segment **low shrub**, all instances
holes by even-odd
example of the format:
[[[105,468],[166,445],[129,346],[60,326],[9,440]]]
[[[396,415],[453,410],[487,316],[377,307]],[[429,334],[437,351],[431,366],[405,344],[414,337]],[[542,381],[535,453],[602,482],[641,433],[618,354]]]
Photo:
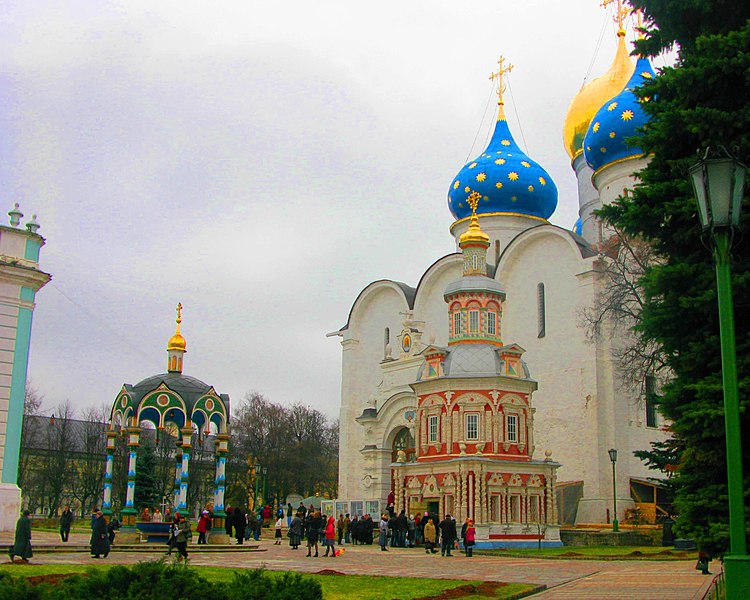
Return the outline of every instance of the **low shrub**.
[[[323,600],[321,584],[313,579],[293,573],[271,576],[262,569],[235,572],[234,580],[230,582],[212,582],[188,567],[180,565],[169,565],[159,561],[139,563],[133,566],[114,566],[108,570],[89,570],[85,576],[74,575],[53,583],[45,582],[34,584],[21,577],[16,577],[0,572],[0,598],[7,600],[159,600],[166,598],[173,600],[259,600]]]

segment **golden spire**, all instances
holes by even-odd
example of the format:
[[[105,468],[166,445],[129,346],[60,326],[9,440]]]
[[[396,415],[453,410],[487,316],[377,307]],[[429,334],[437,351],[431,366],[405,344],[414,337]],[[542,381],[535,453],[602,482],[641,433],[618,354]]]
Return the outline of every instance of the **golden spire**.
[[[459,237],[459,244],[462,248],[464,244],[471,243],[479,243],[488,247],[490,242],[489,236],[482,231],[479,225],[477,210],[479,201],[483,196],[479,193],[473,190],[466,200],[467,204],[472,208],[472,214],[470,224],[468,230]]]
[[[497,86],[498,104],[499,108],[498,113],[498,120],[505,120],[503,104],[504,105],[503,97],[506,87],[504,80],[504,75],[512,70],[514,65],[509,63],[505,67],[505,59],[502,55],[497,62],[498,66],[498,70],[491,73],[489,79],[494,81],[497,80]]]
[[[182,321],[181,317],[182,307],[181,303],[178,303],[177,307],[176,330],[174,335],[169,339],[167,351],[176,350],[186,351],[186,342],[180,331],[180,325]]]

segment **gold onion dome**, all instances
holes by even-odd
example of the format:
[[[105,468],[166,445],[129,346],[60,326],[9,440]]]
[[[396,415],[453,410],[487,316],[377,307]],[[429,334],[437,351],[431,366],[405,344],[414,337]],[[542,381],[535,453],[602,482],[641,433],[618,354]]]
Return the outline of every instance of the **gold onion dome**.
[[[599,109],[611,98],[621,92],[634,72],[635,66],[628,54],[625,41],[626,30],[620,28],[617,33],[618,39],[618,45],[615,57],[608,71],[588,84],[584,85],[570,103],[566,116],[563,129],[563,137],[566,151],[572,159],[583,151],[583,141],[591,121]]]
[[[181,303],[178,303],[177,309],[176,330],[174,335],[169,339],[167,351],[175,350],[186,351],[186,341],[180,332],[181,315],[182,307]]]

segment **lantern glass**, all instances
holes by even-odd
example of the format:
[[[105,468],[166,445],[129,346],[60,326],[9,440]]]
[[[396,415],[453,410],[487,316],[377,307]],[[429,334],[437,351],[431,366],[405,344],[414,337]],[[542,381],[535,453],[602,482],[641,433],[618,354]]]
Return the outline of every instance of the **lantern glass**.
[[[730,159],[711,159],[706,161],[707,189],[712,225],[716,227],[726,227],[730,225],[732,216],[730,212],[734,179],[734,162]]]
[[[708,210],[708,203],[706,195],[706,176],[704,163],[700,162],[692,166],[689,170],[689,172],[693,186],[694,194],[698,204],[700,221],[705,230],[711,226],[710,217]]]
[[[608,452],[611,462],[614,463],[617,461],[617,450],[613,448],[613,449],[608,450]]]

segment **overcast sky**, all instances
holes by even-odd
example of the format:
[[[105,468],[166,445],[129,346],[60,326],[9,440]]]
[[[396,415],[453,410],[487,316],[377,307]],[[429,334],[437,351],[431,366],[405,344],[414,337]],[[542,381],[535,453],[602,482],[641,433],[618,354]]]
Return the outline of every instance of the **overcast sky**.
[[[189,345],[184,369],[239,402],[246,391],[257,390],[283,405],[301,401],[336,417],[340,398],[341,347],[337,339],[324,336],[342,326],[359,291],[374,279],[389,278],[413,284],[435,259],[454,250],[445,195],[455,173],[483,148],[495,119],[490,75],[501,53],[514,64],[505,105],[516,142],[551,173],[561,193],[552,222],[570,228],[577,217],[575,181],[560,133],[569,102],[584,82],[605,72],[615,52],[615,25],[598,0],[390,1],[236,1],[58,2],[5,0],[0,9],[0,213],[19,201],[27,219],[36,212],[46,241],[40,264],[54,279],[37,295],[28,374],[49,409],[68,398],[78,408],[111,403],[121,386],[166,370],[166,342],[174,332],[175,304],[184,304],[182,331]]]

